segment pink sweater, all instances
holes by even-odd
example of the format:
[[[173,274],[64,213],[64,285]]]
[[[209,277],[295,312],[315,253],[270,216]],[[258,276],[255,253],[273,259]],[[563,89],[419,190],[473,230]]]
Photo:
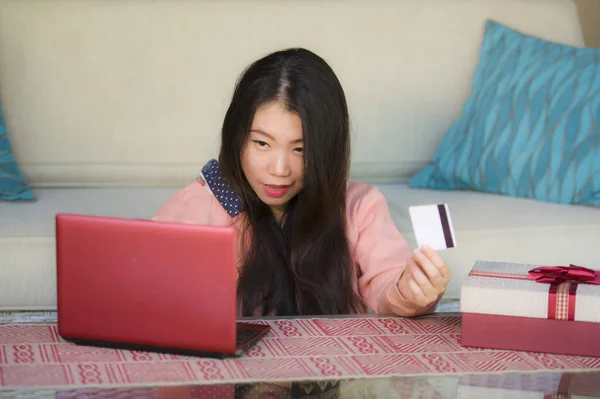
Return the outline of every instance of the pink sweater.
[[[433,312],[436,303],[425,309],[416,307],[402,296],[397,287],[398,280],[406,265],[411,252],[409,246],[392,221],[386,200],[377,188],[366,184],[351,182],[348,187],[347,196],[347,234],[354,260],[357,278],[354,284],[355,291],[360,294],[368,307],[375,313],[393,313],[404,316]],[[214,195],[199,182],[194,182],[175,194],[162,206],[153,219],[159,221],[225,226],[232,225],[239,228],[242,221],[241,214],[232,218],[221,205]]]

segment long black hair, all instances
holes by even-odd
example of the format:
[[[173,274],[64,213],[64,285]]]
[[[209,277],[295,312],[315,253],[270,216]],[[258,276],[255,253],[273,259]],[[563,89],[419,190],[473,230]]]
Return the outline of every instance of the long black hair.
[[[305,49],[293,48],[272,53],[249,65],[239,78],[223,122],[219,162],[220,168],[226,180],[239,195],[243,204],[245,225],[243,242],[249,242],[241,266],[238,284],[238,299],[243,316],[260,314],[295,315],[314,315],[356,313],[361,311],[362,301],[353,289],[356,273],[346,235],[346,194],[349,169],[350,143],[348,108],[343,88],[330,66],[319,56]],[[283,223],[278,223],[269,207],[261,201],[249,184],[243,172],[241,159],[256,110],[262,105],[274,101],[281,101],[289,111],[298,115],[302,123],[304,164],[304,186],[300,193],[288,203]]]

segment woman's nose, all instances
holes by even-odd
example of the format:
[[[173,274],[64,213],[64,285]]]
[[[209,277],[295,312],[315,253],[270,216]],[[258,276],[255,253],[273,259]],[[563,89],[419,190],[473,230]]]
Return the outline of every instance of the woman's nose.
[[[275,176],[279,176],[284,177],[289,176],[291,173],[288,156],[285,154],[280,153],[278,154],[274,154],[274,157],[270,161],[270,168],[269,173]]]

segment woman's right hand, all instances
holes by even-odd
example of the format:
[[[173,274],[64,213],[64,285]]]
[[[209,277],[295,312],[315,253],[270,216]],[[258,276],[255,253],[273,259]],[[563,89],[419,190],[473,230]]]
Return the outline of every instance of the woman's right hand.
[[[398,290],[405,300],[409,302],[419,309],[427,309],[436,304],[445,292],[447,285],[451,278],[451,273],[449,268],[446,263],[436,251],[428,245],[424,245],[421,249],[415,249],[409,259],[406,267],[398,282]]]

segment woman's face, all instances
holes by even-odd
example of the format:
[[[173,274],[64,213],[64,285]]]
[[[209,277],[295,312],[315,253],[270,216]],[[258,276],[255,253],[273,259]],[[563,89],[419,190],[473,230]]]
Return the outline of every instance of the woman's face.
[[[302,190],[303,184],[303,141],[302,124],[298,115],[287,110],[282,102],[277,101],[264,104],[257,109],[253,119],[248,139],[242,152],[242,168],[248,182],[260,199],[271,208],[276,218],[280,220],[288,202]]]

